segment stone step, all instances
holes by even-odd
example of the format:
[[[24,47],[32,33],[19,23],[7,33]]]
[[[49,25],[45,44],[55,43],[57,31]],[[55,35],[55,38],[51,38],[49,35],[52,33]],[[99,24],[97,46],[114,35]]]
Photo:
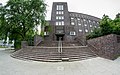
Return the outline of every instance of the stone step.
[[[51,62],[55,62],[68,61],[76,61],[80,60],[78,61],[88,59],[96,57],[97,56],[93,53],[92,53],[91,49],[90,51],[89,48],[85,47],[78,47],[72,48],[74,47],[70,48],[65,47],[67,48],[63,48],[62,54],[61,52],[60,54],[56,48],[43,48],[35,47],[33,48],[28,48],[22,49],[12,54],[11,56],[18,59],[27,60],[42,61],[44,61],[49,62],[47,61]]]

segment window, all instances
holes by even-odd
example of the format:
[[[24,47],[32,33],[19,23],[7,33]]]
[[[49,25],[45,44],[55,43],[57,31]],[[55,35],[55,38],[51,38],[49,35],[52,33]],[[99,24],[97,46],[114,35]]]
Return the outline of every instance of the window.
[[[92,22],[95,23],[95,21]]]
[[[92,25],[89,26],[92,27]]]
[[[59,22],[56,22],[56,25],[59,25]]]
[[[75,25],[75,23],[73,22],[71,22],[71,25]]]
[[[48,32],[44,32],[45,37],[46,35],[50,35],[49,34]]]
[[[65,14],[63,13],[65,12],[61,11],[60,10],[61,14]]]
[[[99,22],[96,23],[99,24]]]
[[[93,32],[93,30],[90,31]]]
[[[64,12],[62,11],[56,11],[56,14],[64,14]]]
[[[71,31],[70,34],[71,35],[76,35],[75,31]]]
[[[80,18],[77,18],[77,20],[80,20]]]
[[[81,25],[81,23],[78,23],[78,25]]]
[[[56,19],[59,19],[58,15],[57,17],[56,15]]]
[[[61,22],[56,22],[56,25],[64,25],[64,21],[59,21]]]
[[[98,28],[96,26],[93,27]]]
[[[88,32],[87,28],[86,30],[85,28],[85,32]]]
[[[87,26],[87,24],[84,24],[84,26]]]
[[[56,16],[56,19],[64,19],[64,16]]]
[[[79,28],[79,32],[82,32],[81,28],[80,30]]]
[[[64,21],[62,21],[62,25],[64,25]]]
[[[62,16],[61,19],[64,19],[64,16]]]
[[[91,22],[91,20],[88,21]]]
[[[63,5],[57,5],[57,10],[63,10]]]
[[[86,19],[83,19],[83,21],[86,21]]]
[[[72,20],[75,18],[71,17],[71,21]]]
[[[59,25],[62,25],[62,22],[59,22]]]

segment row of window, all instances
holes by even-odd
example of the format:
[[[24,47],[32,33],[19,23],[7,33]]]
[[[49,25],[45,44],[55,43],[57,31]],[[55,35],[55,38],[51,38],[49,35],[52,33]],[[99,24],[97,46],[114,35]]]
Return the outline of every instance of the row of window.
[[[84,30],[79,29],[79,32],[82,32]],[[88,31],[88,29],[85,29],[86,34]],[[92,32],[93,32],[93,30],[89,31]]]
[[[76,35],[76,32],[75,31],[71,31],[70,34],[71,35]],[[65,31],[61,30],[58,30],[55,32],[59,33],[63,33]],[[49,32],[44,32],[44,35],[49,35]],[[79,32],[82,32],[81,28],[80,30],[79,28]],[[85,32],[88,32],[87,28],[86,30],[85,28]],[[90,31],[93,32],[93,30]]]
[[[93,20],[92,22],[92,20],[82,19],[80,20],[91,22],[99,24],[99,22]],[[72,18],[71,16],[71,20],[74,20],[73,16]],[[81,18],[77,18],[78,22],[80,19]]]
[[[64,21],[58,21],[60,22],[56,22],[57,27],[59,25],[61,25],[59,26],[64,25]]]
[[[57,10],[63,10],[64,9],[63,5],[57,5],[56,11]]]
[[[71,25],[75,25],[75,23],[73,22],[71,22]],[[83,25],[80,23],[78,23],[78,25]],[[84,24],[84,26],[89,26],[86,24]],[[97,26],[93,26],[96,28],[97,28]],[[91,24],[90,27],[93,27]]]
[[[76,35],[76,32],[75,31],[71,31],[70,34],[71,35]],[[88,31],[86,28],[85,30],[86,34]],[[79,28],[79,32],[82,32],[81,28],[80,30]],[[93,30],[90,31],[93,32]]]
[[[60,20],[65,18],[63,17],[65,16],[56,16],[56,19]]]
[[[56,11],[56,14],[64,14],[64,12],[62,11]]]

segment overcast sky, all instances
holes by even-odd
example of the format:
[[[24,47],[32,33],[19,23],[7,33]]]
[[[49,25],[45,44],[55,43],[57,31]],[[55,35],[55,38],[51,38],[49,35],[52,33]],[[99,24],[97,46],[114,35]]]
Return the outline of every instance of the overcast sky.
[[[67,2],[68,4],[68,10],[73,12],[77,12],[87,14],[101,18],[102,18],[103,14],[105,14],[109,16],[110,18],[114,19],[115,15],[118,13],[120,13],[120,0],[45,0],[45,2],[46,2],[48,6],[47,7],[47,20],[50,20],[51,13],[52,7],[52,3],[55,2]],[[9,1],[7,0],[0,0],[1,3],[5,4],[6,1]]]

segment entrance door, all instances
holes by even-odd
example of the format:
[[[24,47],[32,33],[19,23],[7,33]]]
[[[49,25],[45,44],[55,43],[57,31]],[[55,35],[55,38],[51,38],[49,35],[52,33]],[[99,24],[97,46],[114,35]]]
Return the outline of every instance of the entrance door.
[[[64,35],[56,35],[56,40],[59,41],[59,40],[63,41],[64,39]]]

